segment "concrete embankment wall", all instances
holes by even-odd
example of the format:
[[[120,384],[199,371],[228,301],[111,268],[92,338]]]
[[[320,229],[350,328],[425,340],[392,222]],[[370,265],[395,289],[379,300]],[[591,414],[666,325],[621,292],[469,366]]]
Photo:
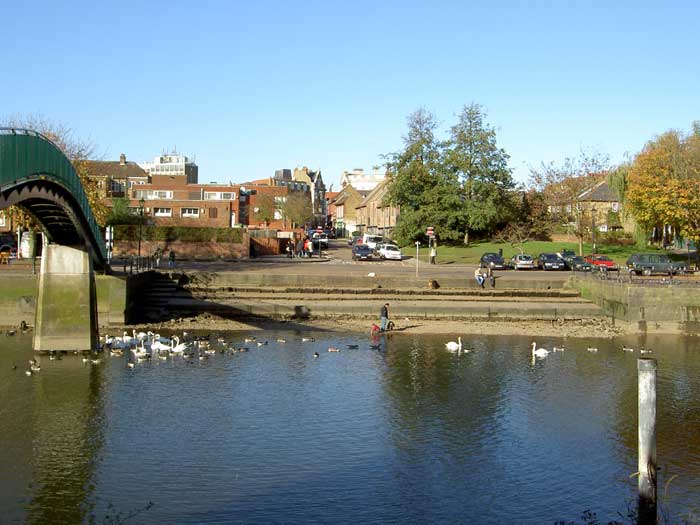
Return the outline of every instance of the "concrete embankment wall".
[[[38,275],[8,274],[0,275],[0,326],[7,327],[16,327],[23,321],[30,325],[34,325],[35,319]],[[96,275],[96,292],[98,307],[98,319],[100,326],[119,325],[125,324],[127,308],[127,279],[104,275]],[[133,286],[138,286],[137,282],[133,280]]]
[[[661,284],[649,285],[622,283],[587,277],[572,277],[569,285],[580,291],[582,297],[598,304],[607,316],[615,320],[625,323],[641,331],[654,331],[674,333],[700,333],[700,288],[670,284]]]
[[[253,287],[278,287],[361,288],[376,287],[398,289],[404,288],[427,289],[428,277],[416,278],[412,276],[385,276],[379,275],[372,277],[365,275],[351,274],[339,272],[334,275],[315,275],[311,266],[308,273],[294,274],[246,272],[219,272],[215,273],[203,272],[189,274],[195,282],[206,282],[207,286],[220,288],[244,286]],[[567,281],[551,279],[510,279],[506,276],[498,276],[496,283],[496,289],[535,290],[547,290],[562,289]],[[447,288],[462,289],[477,289],[478,287],[472,275],[440,277],[435,278],[441,289]]]

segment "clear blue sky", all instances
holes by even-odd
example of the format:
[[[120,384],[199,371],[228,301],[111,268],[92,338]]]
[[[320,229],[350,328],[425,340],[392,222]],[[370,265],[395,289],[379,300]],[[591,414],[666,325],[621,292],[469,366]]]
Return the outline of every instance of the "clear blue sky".
[[[105,161],[125,153],[129,160],[145,161],[173,147],[197,160],[201,181],[238,182],[269,176],[278,168],[306,165],[322,169],[327,186],[338,181],[342,170],[381,164],[380,155],[400,149],[408,115],[421,106],[435,113],[446,131],[463,105],[475,102],[485,107],[488,122],[498,130],[499,145],[509,153],[517,180],[526,180],[529,166],[578,154],[581,147],[598,149],[616,162],[637,151],[655,135],[671,128],[688,130],[693,120],[700,119],[699,2],[618,1],[478,2],[249,1],[151,2],[2,2],[0,116],[39,114],[72,127],[77,137],[93,140]]]

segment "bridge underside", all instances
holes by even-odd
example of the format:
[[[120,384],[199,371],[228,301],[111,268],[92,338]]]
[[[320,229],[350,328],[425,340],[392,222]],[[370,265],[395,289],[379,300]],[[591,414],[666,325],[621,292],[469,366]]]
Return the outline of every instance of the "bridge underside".
[[[64,189],[48,181],[39,179],[32,181],[25,181],[20,185],[5,189],[0,194],[0,210],[16,204],[31,213],[42,225],[47,234],[50,241],[61,245],[86,248],[92,256],[95,263],[99,265],[101,261],[95,258],[95,251],[84,241],[91,238],[89,228],[84,225],[77,215],[71,211],[75,205]]]

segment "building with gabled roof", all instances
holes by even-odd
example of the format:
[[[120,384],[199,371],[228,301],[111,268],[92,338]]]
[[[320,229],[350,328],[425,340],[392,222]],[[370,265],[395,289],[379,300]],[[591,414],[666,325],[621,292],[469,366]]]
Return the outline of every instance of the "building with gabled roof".
[[[390,238],[399,216],[401,208],[385,203],[385,197],[388,190],[388,180],[385,179],[370,192],[367,195],[357,207],[357,227],[360,232],[381,235],[385,237]]]

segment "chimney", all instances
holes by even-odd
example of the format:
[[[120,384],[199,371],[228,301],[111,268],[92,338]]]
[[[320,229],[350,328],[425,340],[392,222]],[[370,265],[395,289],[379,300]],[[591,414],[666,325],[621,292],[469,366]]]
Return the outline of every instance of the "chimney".
[[[119,164],[123,166],[124,165],[126,165],[126,158],[125,154],[121,153],[120,156]]]

